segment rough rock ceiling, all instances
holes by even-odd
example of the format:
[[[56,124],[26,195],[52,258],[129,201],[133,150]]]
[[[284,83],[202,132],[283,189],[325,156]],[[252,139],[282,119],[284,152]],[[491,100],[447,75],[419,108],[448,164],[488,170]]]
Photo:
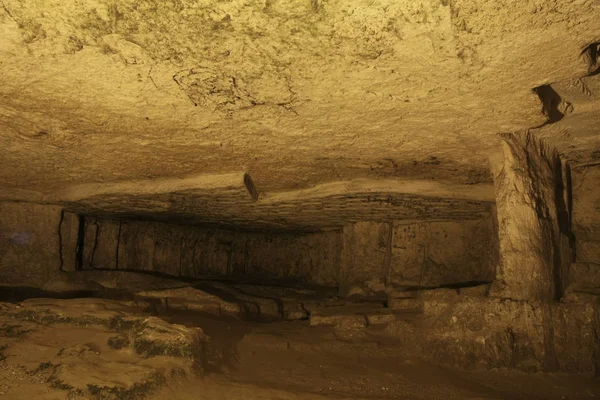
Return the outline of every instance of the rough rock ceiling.
[[[599,74],[592,75],[595,61],[590,51],[600,39],[600,0],[423,0],[354,0],[233,0],[229,1],[141,0],[0,0],[0,197],[22,199],[30,193],[62,193],[73,185],[248,172],[261,194],[291,191],[329,182],[357,179],[433,180],[446,184],[490,185],[488,157],[498,146],[496,133],[538,127],[550,119],[553,123],[537,129],[575,163],[592,162],[600,153],[600,134],[597,123],[600,107]],[[542,102],[533,89],[547,84],[560,99],[544,97]],[[428,196],[444,199],[443,191]]]

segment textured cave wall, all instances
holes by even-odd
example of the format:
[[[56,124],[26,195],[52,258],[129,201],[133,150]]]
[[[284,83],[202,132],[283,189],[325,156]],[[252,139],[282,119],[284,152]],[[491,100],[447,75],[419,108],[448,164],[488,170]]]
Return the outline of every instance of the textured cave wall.
[[[353,286],[370,287],[381,287],[384,283],[385,270],[389,261],[388,255],[390,242],[390,232],[389,223],[367,222],[360,222],[344,226],[342,233],[342,251],[340,269],[340,286],[341,294],[349,294],[348,290]]]
[[[593,287],[600,287],[600,164],[573,169],[572,173],[573,189],[573,211],[572,222],[575,241],[575,262],[571,267],[569,282],[578,286]]]
[[[597,375],[600,370],[600,318],[598,297],[581,291],[563,291],[566,284],[576,276],[580,283],[594,286],[592,269],[598,259],[598,252],[592,250],[598,239],[598,174],[588,167],[572,172],[556,151],[529,133],[503,134],[503,151],[492,162],[497,198],[497,214],[500,261],[495,280],[488,293],[488,285],[465,290],[432,290],[422,292],[424,319],[431,329],[425,339],[424,354],[440,362],[464,368],[486,368],[509,367],[531,372],[543,370]],[[571,265],[574,253],[577,263]]]
[[[460,368],[513,368],[528,372],[549,371],[598,375],[600,371],[600,343],[598,339],[600,324],[600,305],[594,296],[550,303],[504,299],[486,296],[479,287],[463,290],[439,289],[422,292],[424,322],[428,329],[419,338],[424,356],[432,358],[436,362]]]
[[[157,222],[101,219],[86,217],[81,268],[86,269],[114,269],[150,271],[174,276],[193,277],[221,277],[266,283],[273,281],[300,282],[336,287],[338,281],[339,249],[339,231],[304,234],[281,234],[238,232],[219,229],[210,229]]]
[[[84,243],[82,250],[82,269],[94,269],[145,270],[174,276],[195,277],[221,277],[258,282],[303,283],[343,287],[342,292],[350,286],[359,286],[382,290],[385,284],[400,286],[435,286],[492,280],[498,259],[497,237],[491,216],[481,220],[413,222],[397,221],[392,223],[360,222],[346,226],[342,232],[338,230],[303,234],[244,232],[193,227],[158,222],[85,218]]]
[[[391,262],[389,281],[396,285],[433,287],[438,286],[471,282],[489,282],[493,280],[499,257],[497,232],[494,222],[494,218],[491,216],[485,219],[468,221],[451,221],[408,223],[399,222],[394,224]]]
[[[62,261],[60,252],[61,244],[61,238],[59,234],[59,228],[61,220],[61,207],[21,203],[0,203],[0,284],[41,287],[45,284],[52,275],[60,271]]]
[[[492,281],[499,258],[497,232],[493,213],[486,218],[475,220],[433,221],[395,221],[391,223],[381,223],[365,222],[347,226],[343,230],[343,251],[340,278],[343,293],[353,286],[365,286],[372,290],[379,288],[386,284],[393,286],[417,286],[432,287],[473,282]]]
[[[563,177],[563,167],[557,152],[529,133],[517,133],[503,136],[503,157],[492,160],[496,190],[501,262],[498,269],[493,292],[500,297],[518,300],[548,301],[561,296],[566,273],[564,265],[569,263],[568,224],[563,222],[566,211]],[[566,248],[563,244],[566,240]]]

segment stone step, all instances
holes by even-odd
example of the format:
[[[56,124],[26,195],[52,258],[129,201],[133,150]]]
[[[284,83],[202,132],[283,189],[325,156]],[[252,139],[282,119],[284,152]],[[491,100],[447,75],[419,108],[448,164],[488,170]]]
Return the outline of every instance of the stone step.
[[[354,313],[333,313],[319,310],[317,311],[313,311],[310,316],[310,326],[333,326],[340,329],[361,329],[367,327],[367,320],[366,315]]]
[[[387,307],[392,310],[399,311],[421,311],[423,307],[423,303],[422,299],[418,298],[389,298],[387,303]]]
[[[410,312],[421,311],[423,303],[418,291],[412,290],[402,289],[400,290],[392,290],[388,292],[387,302],[386,304],[389,309],[396,311],[401,311]]]
[[[331,326],[342,329],[360,329],[369,326],[379,326],[403,319],[416,314],[422,308],[416,306],[410,307],[404,307],[397,309],[386,308],[381,305],[364,305],[349,304],[339,307],[331,307],[315,309],[310,314],[310,326]],[[415,304],[416,299],[398,299],[401,300],[406,300]]]
[[[413,298],[418,296],[419,291],[417,290],[409,290],[408,288],[405,288],[401,289],[391,289],[387,291],[387,298]]]

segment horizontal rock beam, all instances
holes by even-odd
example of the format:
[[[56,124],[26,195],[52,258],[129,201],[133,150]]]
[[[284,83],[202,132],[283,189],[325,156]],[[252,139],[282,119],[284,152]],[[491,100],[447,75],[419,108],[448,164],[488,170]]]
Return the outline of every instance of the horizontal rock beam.
[[[227,191],[237,189],[242,193],[246,193],[247,200],[258,201],[259,194],[249,174],[229,173],[231,174],[206,174],[183,178],[130,181],[111,183],[99,183],[75,185],[51,194],[45,194],[40,192],[0,187],[0,201],[19,201],[47,203],[76,202],[91,198],[110,195],[139,196],[180,192],[190,192],[190,195],[217,194],[223,190]],[[443,198],[495,202],[494,184],[461,185],[427,180],[406,179],[402,180],[392,180],[354,179],[354,180],[331,182],[304,189],[267,193],[260,195],[260,203],[268,203],[291,202],[342,195],[377,193],[401,194]]]
[[[136,218],[181,221],[192,224],[221,224],[248,228],[263,228],[320,229],[326,227],[338,227],[350,222],[365,220],[379,221],[412,219],[419,220],[477,219],[489,212],[494,200],[494,185],[455,185],[438,181],[418,180],[381,180],[359,179],[326,183],[306,189],[259,194],[250,176],[243,173],[227,174],[207,174],[184,178],[118,182],[116,183],[75,185],[62,190],[29,199],[13,198],[15,200],[63,205],[68,211],[84,214],[102,215],[113,218]]]
[[[241,198],[245,197],[250,201],[258,200],[258,194],[250,176],[244,173],[228,173],[226,174],[203,174],[185,178],[153,179],[112,183],[100,183],[76,185],[43,198],[48,202],[76,202],[99,197],[115,195],[126,197],[131,196],[150,196],[160,194],[182,192],[191,192],[198,196],[207,195],[218,195],[223,192],[239,192]]]
[[[289,202],[343,195],[362,194],[375,194],[412,195],[441,198],[495,202],[494,184],[462,185],[427,180],[417,180],[413,179],[393,180],[353,179],[355,180],[332,182],[318,185],[312,188],[266,194],[261,197],[261,202],[266,203]]]

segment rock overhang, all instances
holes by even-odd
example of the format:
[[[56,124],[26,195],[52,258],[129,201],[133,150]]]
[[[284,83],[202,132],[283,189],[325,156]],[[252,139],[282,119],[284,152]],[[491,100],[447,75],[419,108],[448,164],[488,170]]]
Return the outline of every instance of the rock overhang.
[[[578,162],[589,161],[598,146],[597,132],[591,123],[598,110],[596,90],[598,75],[589,76],[591,59],[586,50],[600,39],[599,9],[590,1],[565,4],[506,1],[501,8],[492,1],[361,2],[317,1],[289,3],[278,1],[237,1],[231,2],[153,1],[35,2],[6,0],[2,4],[2,81],[0,116],[3,165],[0,182],[6,188],[50,193],[80,184],[126,182],[248,171],[262,192],[286,192],[328,183],[364,179],[432,180],[444,184],[490,185],[488,155],[500,147],[496,133],[537,127],[541,135],[560,144],[560,150]],[[550,84],[570,107],[571,114],[554,124],[542,126],[548,119],[534,88]],[[585,90],[564,90],[579,81]],[[575,131],[581,126],[591,126],[583,136]],[[566,140],[564,129],[572,131]]]

